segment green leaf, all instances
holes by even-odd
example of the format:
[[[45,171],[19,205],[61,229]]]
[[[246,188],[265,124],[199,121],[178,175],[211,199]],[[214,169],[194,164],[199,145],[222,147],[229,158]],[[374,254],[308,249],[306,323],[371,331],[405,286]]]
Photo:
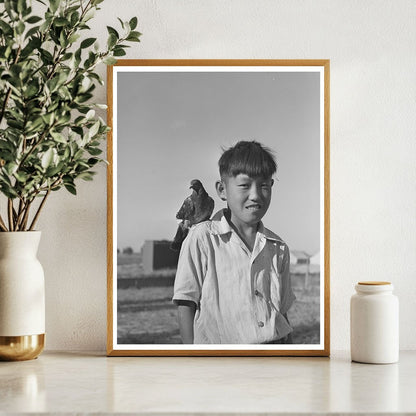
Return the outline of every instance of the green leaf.
[[[12,199],[18,197],[18,195],[16,191],[10,186],[4,183],[2,184],[1,185],[1,192],[5,194],[5,196]]]
[[[59,78],[55,76],[55,77],[51,79],[51,80],[47,82],[47,85],[49,89],[52,93],[57,89],[57,85],[58,85]],[[51,110],[50,107],[49,109]]]
[[[58,132],[52,131],[50,134],[56,142],[61,143],[62,143],[66,144],[67,142],[66,138],[62,134]]]
[[[128,41],[133,42],[140,42],[139,36],[140,38],[141,34],[140,32],[131,32],[129,36],[125,39]]]
[[[32,8],[30,7],[25,6],[25,7],[22,12],[22,15],[25,19],[26,17],[27,16],[32,14]]]
[[[92,8],[86,13],[83,19],[83,22],[86,22],[90,20],[94,17],[95,13],[95,10]],[[90,29],[87,25],[83,24],[85,25],[80,25],[80,28],[83,29]]]
[[[20,130],[23,128],[23,123],[12,119],[9,119],[7,122],[9,127],[12,127],[17,129]]]
[[[19,182],[24,183],[26,182],[29,176],[26,173],[22,172],[16,172],[15,171],[14,176]]]
[[[52,125],[55,118],[55,114],[52,112],[46,114],[41,116],[46,125]]]
[[[4,140],[0,140],[0,148],[2,151],[2,157],[0,157],[2,159],[4,158],[3,151],[4,150],[10,151],[8,152],[14,151],[15,147],[9,142]]]
[[[50,10],[51,10],[53,14],[54,13],[56,12],[59,6],[60,0],[50,0]]]
[[[129,22],[130,29],[133,30],[137,27],[138,20],[137,17],[133,17]]]
[[[119,38],[112,33],[111,32],[108,38],[107,44],[107,48],[111,50],[117,43],[118,39]]]
[[[97,164],[100,160],[101,159],[95,158],[89,158],[87,162],[88,163],[90,167],[92,167]]]
[[[98,132],[101,124],[100,125],[100,121],[97,121],[89,130],[88,134],[90,138],[94,137]]]
[[[60,27],[70,25],[70,22],[65,18],[61,17],[57,17],[53,22],[56,27]]]
[[[31,84],[27,85],[24,91],[24,94],[26,98],[30,98],[36,95],[38,91],[38,86],[35,84]]]
[[[89,169],[90,167],[87,162],[86,162],[83,160],[78,160],[76,168],[77,172],[83,172]]]
[[[27,7],[26,1],[24,0],[17,0],[17,9],[18,13],[20,13],[21,14]]]
[[[14,20],[15,16],[15,10],[16,2],[8,0],[6,0],[4,5],[7,13],[10,18],[10,19]]]
[[[85,49],[94,44],[94,42],[98,39],[96,38],[88,38],[84,40],[83,40],[80,45],[81,49]]]
[[[75,101],[77,103],[81,104],[87,101],[92,98],[92,94],[79,94]]]
[[[58,166],[54,167],[50,167],[46,170],[45,175],[45,176],[49,177],[53,177],[59,173],[60,173],[63,166],[61,162]]]
[[[80,35],[75,33],[68,38],[68,43],[71,44],[77,41],[80,37]],[[66,56],[65,56],[61,59],[64,61],[68,59],[70,59]],[[65,54],[68,55],[72,56],[72,54]]]
[[[78,12],[76,11],[75,11],[71,14],[70,18],[71,24],[72,27],[76,25],[76,24],[79,20],[80,16]]]
[[[13,30],[11,26],[6,23],[3,19],[0,19],[0,28],[3,32],[3,33],[7,35],[11,35],[13,32]]]
[[[53,160],[54,156],[54,150],[53,148],[49,148],[44,154],[42,157],[41,162],[41,166],[45,169],[49,167]]]
[[[95,172],[90,172],[86,171],[81,173],[76,177],[82,179],[86,181],[91,181],[93,180],[93,176]]]
[[[87,149],[89,153],[93,156],[97,156],[102,153],[102,150],[98,148],[89,148]]]
[[[126,51],[125,53],[124,49],[117,47],[115,47],[113,53],[113,55],[118,57],[120,56],[124,56],[126,55]]]
[[[112,34],[116,37],[117,41],[120,37],[117,31],[113,28],[109,26],[107,26],[107,30],[110,36]]]
[[[68,39],[67,39],[64,31],[63,30],[60,32],[59,41],[59,42],[62,48],[65,48],[68,44]]]
[[[23,49],[21,53],[20,58],[24,62],[29,56],[33,56],[35,50],[39,48],[41,46],[41,42],[39,38],[34,37],[32,38],[31,38],[27,44]]]
[[[66,147],[62,159],[66,160],[67,159],[70,157],[70,148],[68,147]]]
[[[17,170],[18,166],[16,163],[12,162],[6,164],[4,168],[8,175],[10,176],[14,174]]]
[[[53,58],[52,54],[48,51],[44,49],[40,49],[40,51],[41,57],[45,64],[48,64],[53,63]]]
[[[103,60],[103,63],[107,65],[113,65],[117,63],[117,59],[116,59],[112,57],[107,57],[107,58]]]
[[[42,20],[44,20],[41,17],[37,16],[31,16],[25,21],[28,23],[33,24],[37,23]]]
[[[40,117],[38,117],[33,120],[34,121],[30,121],[26,124],[26,128],[25,130],[26,134],[30,134],[36,131],[39,131],[43,129],[44,123],[43,119]]]
[[[93,119],[95,115],[95,111],[92,109],[90,109],[87,113],[85,117],[88,120],[92,119],[92,117]]]
[[[104,82],[98,74],[94,73],[89,73],[89,77],[96,80],[102,85],[104,85]]]
[[[120,23],[122,28],[125,29],[125,24],[120,18],[116,18],[118,19]]]
[[[7,59],[9,59],[12,49],[10,45],[8,45],[4,53],[4,57]]]
[[[25,25],[24,25],[23,21],[19,21],[15,28],[16,29],[16,33],[19,35],[23,34],[25,29]]]
[[[77,194],[75,186],[71,184],[65,183],[64,182],[64,186],[71,194],[75,195]]]

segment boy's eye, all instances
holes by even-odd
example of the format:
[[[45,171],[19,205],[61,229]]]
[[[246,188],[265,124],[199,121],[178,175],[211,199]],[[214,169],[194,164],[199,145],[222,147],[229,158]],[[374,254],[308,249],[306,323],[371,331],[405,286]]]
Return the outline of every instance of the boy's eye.
[[[247,184],[240,184],[239,187],[243,189],[246,189],[250,186]]]

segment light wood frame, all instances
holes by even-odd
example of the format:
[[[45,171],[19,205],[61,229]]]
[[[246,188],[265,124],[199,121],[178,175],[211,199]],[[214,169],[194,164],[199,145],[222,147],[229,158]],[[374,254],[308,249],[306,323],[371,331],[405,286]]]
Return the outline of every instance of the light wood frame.
[[[321,172],[323,172],[323,194],[324,225],[323,236],[324,260],[324,277],[321,273],[321,285],[324,284],[324,296],[320,300],[324,313],[324,320],[319,323],[323,329],[323,340],[321,339],[321,349],[287,349],[283,350],[259,349],[208,349],[202,345],[200,349],[172,349],[167,343],[165,348],[153,350],[151,345],[145,349],[121,349],[114,345],[115,336],[114,331],[114,285],[117,279],[113,275],[116,266],[113,261],[114,246],[113,237],[113,227],[116,220],[113,216],[113,177],[114,173],[113,168],[113,130],[108,133],[107,159],[109,163],[107,173],[107,227],[108,231],[107,250],[107,265],[108,269],[107,286],[107,356],[114,356],[329,356],[330,352],[330,146],[330,60],[198,60],[152,60],[119,60],[115,66],[109,66],[107,72],[107,99],[108,103],[107,124],[113,128],[113,95],[113,81],[114,67],[122,66],[127,67],[156,67],[161,66],[184,67],[209,67],[213,66],[224,67],[254,67],[258,66],[277,67],[318,67],[322,69],[324,83],[321,87],[323,92],[323,100],[321,104],[323,139],[324,147],[321,159]]]

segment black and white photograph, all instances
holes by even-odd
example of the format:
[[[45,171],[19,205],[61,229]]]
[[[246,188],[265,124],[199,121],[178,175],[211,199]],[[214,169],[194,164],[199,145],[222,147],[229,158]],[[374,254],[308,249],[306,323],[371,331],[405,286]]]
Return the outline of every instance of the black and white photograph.
[[[109,292],[108,355],[329,355],[329,135],[329,61],[242,61],[238,63],[231,61],[131,61],[125,60],[110,68],[108,103],[111,126],[108,157],[111,168],[108,178],[109,194]]]

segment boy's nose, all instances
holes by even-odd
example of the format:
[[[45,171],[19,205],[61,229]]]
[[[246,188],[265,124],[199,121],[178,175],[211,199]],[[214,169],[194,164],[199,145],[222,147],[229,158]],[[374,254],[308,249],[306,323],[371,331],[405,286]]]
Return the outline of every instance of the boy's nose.
[[[260,199],[260,188],[254,185],[250,188],[250,192],[249,196],[250,200],[254,200],[255,201]]]

